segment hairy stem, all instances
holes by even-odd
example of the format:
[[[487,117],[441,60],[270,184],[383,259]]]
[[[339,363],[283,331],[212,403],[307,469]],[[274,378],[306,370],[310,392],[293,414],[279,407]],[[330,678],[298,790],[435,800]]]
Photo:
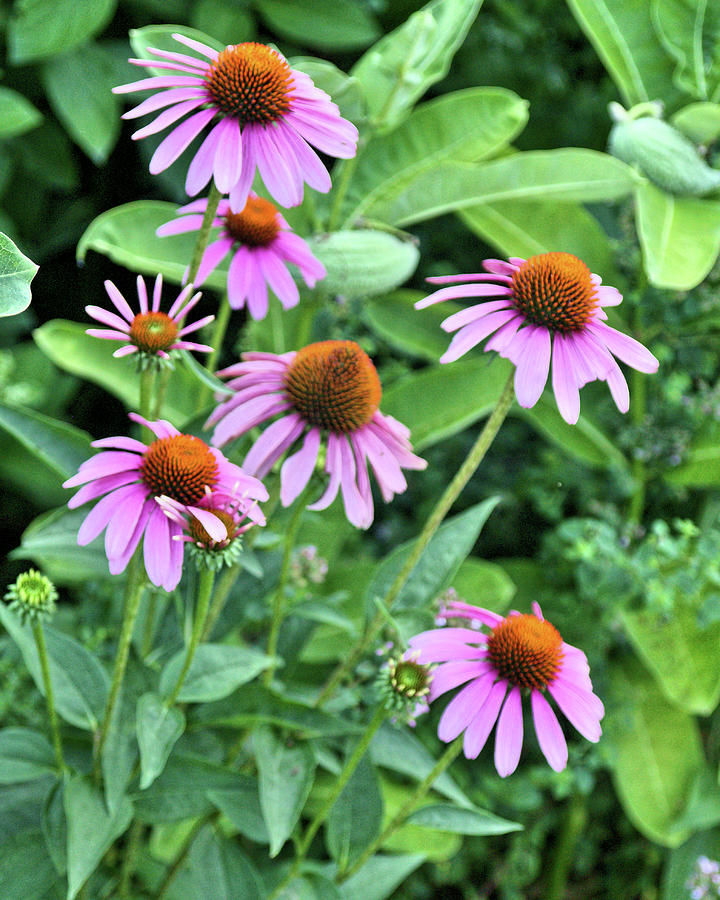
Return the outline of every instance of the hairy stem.
[[[207,205],[203,216],[203,220],[199,230],[187,276],[187,283],[192,284],[195,280],[204,254],[209,242],[213,221],[222,195],[212,179],[207,201]]]
[[[40,663],[50,727],[56,762],[61,773],[66,770],[63,752],[58,719],[55,707],[53,691],[49,668],[48,657],[42,621],[32,621],[31,625]]]
[[[194,615],[193,627],[184,662],[173,690],[165,702],[166,707],[171,707],[176,701],[192,662],[203,632],[207,615],[214,582],[215,572],[209,568],[202,568],[200,572],[196,605]]]

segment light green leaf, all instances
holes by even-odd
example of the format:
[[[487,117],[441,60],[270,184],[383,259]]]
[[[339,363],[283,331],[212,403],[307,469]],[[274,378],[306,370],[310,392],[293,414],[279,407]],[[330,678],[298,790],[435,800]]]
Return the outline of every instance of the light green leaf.
[[[652,0],[652,16],[656,31],[665,48],[677,63],[674,75],[675,82],[680,88],[701,100],[717,99],[720,86],[720,8],[715,4],[706,0]]]
[[[315,758],[307,742],[288,745],[284,739],[279,739],[268,727],[261,727],[254,732],[253,743],[258,770],[260,806],[270,839],[270,856],[275,857],[293,831],[313,785],[315,770]]]
[[[17,65],[47,58],[66,51],[84,42],[102,30],[112,17],[118,0],[20,0],[14,4],[13,13],[8,24],[8,49],[10,62]]]
[[[325,835],[326,846],[330,855],[335,861],[340,871],[348,868],[379,833],[383,815],[382,797],[377,775],[366,752],[333,806],[327,819]]]
[[[76,473],[81,463],[88,459],[93,453],[89,435],[69,424],[23,407],[6,405],[0,401],[0,428],[20,442],[33,456],[55,471],[60,479],[64,480]]]
[[[379,131],[390,130],[402,121],[412,106],[430,86],[444,77],[449,70],[453,56],[462,43],[480,8],[482,0],[433,0],[411,15],[408,20],[369,49],[353,68],[350,73],[361,82],[370,113],[372,129]]]
[[[444,804],[424,806],[412,814],[407,820],[408,824],[420,826],[431,829],[448,832],[470,835],[489,835],[504,834],[515,831],[522,830],[523,826],[518,823],[501,818],[487,811],[475,808],[471,809],[461,808]]]
[[[568,6],[597,52],[617,86],[626,106],[631,106],[644,101],[662,99],[669,105],[673,103],[677,94],[672,81],[673,63],[666,53],[652,25],[651,4],[646,0],[568,0]]]
[[[39,125],[43,118],[42,114],[21,94],[9,88],[0,86],[0,140],[16,136],[31,130]]]
[[[441,329],[441,322],[448,316],[460,309],[460,305],[449,301],[431,306],[418,313],[412,305],[426,296],[425,292],[407,289],[400,289],[390,294],[376,298],[369,298],[363,303],[362,314],[365,321],[373,331],[392,346],[405,354],[435,362],[447,350],[448,336]]]
[[[5,900],[44,900],[58,896],[58,875],[46,846],[44,836],[38,828],[4,836],[0,846],[2,854],[2,866],[0,866],[0,896]]]
[[[105,853],[116,839],[125,832],[132,819],[133,811],[131,802],[126,798],[119,805],[114,815],[108,814],[101,794],[85,777],[75,776],[64,785],[64,802],[68,831],[67,839],[68,859],[68,900],[74,899],[87,879],[97,867]]]
[[[359,153],[356,168],[344,207],[345,220],[350,224],[378,202],[388,203],[393,196],[398,194],[409,180],[433,169],[442,161],[477,162],[492,156],[514,139],[525,126],[528,116],[528,103],[510,90],[492,87],[478,87],[447,94],[417,107],[403,123],[389,134],[373,137]]]
[[[30,283],[38,270],[38,266],[20,252],[13,242],[5,235],[0,233],[0,317],[18,314],[28,307],[31,301]]]
[[[481,597],[483,606],[495,612],[502,614],[506,612],[512,599],[516,593],[516,587],[513,581],[503,568],[496,563],[482,560],[472,556],[463,561],[451,584],[462,598],[467,598],[469,602],[475,602]]]
[[[485,203],[513,200],[541,200],[557,202],[602,202],[620,199],[632,192],[638,177],[629,166],[606,154],[581,148],[559,149],[518,153],[479,165],[445,162],[405,182],[400,190],[388,198],[379,197],[365,211],[368,217],[402,227],[446,213]]]
[[[55,773],[56,765],[52,748],[45,737],[30,729],[19,727],[9,727],[0,731],[0,784],[9,784],[33,780]]]
[[[699,445],[691,448],[686,459],[678,466],[663,473],[664,479],[673,485],[693,487],[709,487],[720,484],[720,446],[714,443],[710,446]]]
[[[195,897],[214,900],[262,900],[267,895],[260,877],[252,863],[241,851],[238,845],[227,840],[212,827],[206,827],[192,843],[189,859]]]
[[[236,43],[255,40],[257,28],[251,11],[236,3],[227,3],[222,0],[196,0],[191,9],[190,16],[190,21],[193,27],[218,40],[225,46],[226,40]],[[174,18],[174,14],[169,14],[164,18]]]
[[[115,83],[113,62],[107,51],[95,44],[89,44],[74,52],[57,57],[45,64],[42,71],[42,78],[51,106],[68,133],[94,163],[100,164],[106,161],[120,134],[120,101],[111,91]]]
[[[219,379],[211,372],[199,363],[191,353],[184,349],[177,351],[178,355],[188,372],[206,387],[210,388],[214,393],[218,393],[224,395],[230,395],[234,393],[233,389],[228,388],[227,384]]]
[[[139,698],[137,706],[136,726],[141,765],[140,790],[146,790],[162,772],[175,744],[185,729],[185,716],[179,709],[166,707],[158,694],[148,693]]]
[[[671,123],[688,137],[696,144],[710,144],[717,140],[720,135],[720,104],[709,102],[696,102],[688,105],[677,111],[670,119]]]
[[[271,664],[273,659],[251,648],[220,644],[202,644],[198,647],[178,697],[178,702],[205,702],[222,699],[235,691],[237,687],[250,681]],[[163,670],[160,680],[160,692],[166,696],[173,689],[185,659],[186,650],[181,650],[171,658]]]
[[[380,36],[378,24],[368,8],[352,0],[255,0],[255,6],[270,29],[282,37],[303,45],[334,52],[356,50],[366,47]]]
[[[399,885],[403,883],[408,876],[423,863],[426,857],[422,854],[394,854],[390,855],[375,855],[340,886],[343,900],[387,900]]]
[[[644,267],[651,283],[658,287],[680,290],[690,290],[704,279],[714,264],[720,250],[720,201],[689,197],[677,197],[664,193],[649,182],[638,187],[636,194],[636,223],[643,254]]]

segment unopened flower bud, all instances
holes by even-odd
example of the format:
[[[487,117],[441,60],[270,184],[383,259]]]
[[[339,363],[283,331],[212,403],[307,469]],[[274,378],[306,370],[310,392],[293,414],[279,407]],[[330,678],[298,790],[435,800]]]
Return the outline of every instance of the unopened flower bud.
[[[33,568],[18,576],[14,584],[9,586],[5,595],[5,599],[9,604],[9,608],[18,614],[23,623],[28,619],[35,621],[45,618],[49,618],[53,615],[58,594],[52,582],[45,576]]]
[[[376,682],[376,687],[381,701],[386,709],[393,711],[397,717],[414,726],[416,717],[428,710],[426,699],[429,692],[432,675],[430,666],[419,664],[414,658],[401,658],[399,659],[389,659],[386,665],[380,670]]]

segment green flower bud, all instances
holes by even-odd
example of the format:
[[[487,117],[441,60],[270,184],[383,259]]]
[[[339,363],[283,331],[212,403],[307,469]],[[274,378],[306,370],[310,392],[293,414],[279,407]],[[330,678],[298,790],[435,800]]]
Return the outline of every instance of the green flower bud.
[[[49,618],[53,615],[58,594],[52,582],[38,571],[31,569],[19,575],[14,584],[8,587],[5,597],[10,609],[17,613],[23,623],[28,619],[35,621],[45,618]]]
[[[413,659],[389,659],[387,663],[380,671],[376,681],[376,687],[380,701],[386,708],[412,725],[416,716],[426,711],[428,707],[425,699],[429,692],[432,676],[430,667],[419,663]]]

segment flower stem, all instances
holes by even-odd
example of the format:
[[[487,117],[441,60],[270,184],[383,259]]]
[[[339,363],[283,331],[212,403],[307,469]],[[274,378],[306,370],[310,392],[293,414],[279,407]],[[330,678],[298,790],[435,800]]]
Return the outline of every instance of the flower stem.
[[[205,567],[200,570],[197,598],[192,632],[185,659],[176,683],[171,693],[165,703],[165,707],[171,707],[176,701],[191,665],[202,635],[206,620],[216,572],[212,569]]]
[[[222,195],[212,179],[207,201],[207,205],[203,216],[203,220],[199,230],[187,276],[187,283],[192,284],[195,280],[204,254],[209,242],[212,225]]]
[[[206,367],[209,371],[213,372],[217,366],[230,317],[232,311],[228,299],[227,294],[224,294],[220,302],[215,320],[211,337],[209,342],[213,349],[207,359]]]
[[[334,784],[329,794],[299,842],[296,859],[287,874],[270,895],[268,900],[273,900],[294,877],[298,872],[305,858],[313,839],[327,817],[330,811],[365,754],[375,734],[387,716],[387,712],[383,706],[379,706]]]
[[[113,714],[121,689],[127,664],[133,631],[145,582],[140,561],[141,546],[138,546],[130,561],[125,589],[123,621],[115,659],[110,690],[99,735],[96,743],[94,772],[97,780],[99,779],[103,749],[107,738]]]
[[[477,469],[506,417],[513,400],[513,373],[508,379],[493,410],[477,440],[428,518],[410,554],[382,600],[380,607],[364,634],[342,663],[337,666],[315,701],[315,705],[319,706],[328,699],[345,676],[354,666],[379,633],[386,621],[382,607],[389,610],[397,598],[420,558],[455,501]]]
[[[139,414],[148,421],[152,420],[153,397],[155,390],[157,372],[154,365],[150,365],[140,371],[139,400]],[[153,441],[156,437],[151,430],[143,426],[141,428],[141,436],[143,440]]]
[[[464,735],[460,734],[448,747],[425,778],[420,782],[407,800],[381,833],[365,850],[361,855],[351,866],[337,874],[336,881],[340,884],[362,867],[368,859],[372,857],[406,821],[408,817],[412,814],[431,789],[437,778],[443,773],[459,754],[463,745]]]
[[[545,900],[560,900],[567,895],[566,887],[568,877],[573,861],[576,847],[585,827],[587,820],[587,807],[584,799],[579,793],[575,793],[569,800],[561,830],[557,840],[544,894]]]
[[[169,367],[164,367],[160,372],[155,384],[156,390],[153,399],[150,416],[154,422],[160,417],[166,394],[169,381],[172,371]]]
[[[267,646],[267,655],[274,658],[276,654],[280,627],[282,623],[285,604],[285,593],[289,576],[292,552],[304,509],[304,493],[297,499],[285,538],[285,544],[278,586],[273,598],[272,617]],[[273,661],[263,674],[263,680],[266,685],[271,684],[276,665]]]
[[[36,619],[31,624],[40,663],[52,739],[57,766],[62,773],[66,768],[64,759],[57,715],[55,707],[46,646],[42,621]]]
[[[280,302],[270,298],[269,307],[269,315],[271,323],[272,336],[273,340],[273,349],[276,354],[281,354],[285,352],[285,342],[284,327],[282,315],[282,308]]]
[[[358,157],[357,152],[355,156],[344,160],[339,164],[340,172],[339,176],[337,180],[331,209],[328,221],[328,231],[332,232],[337,226],[340,217],[341,209],[357,165]]]
[[[225,568],[217,581],[213,596],[205,622],[201,639],[203,641],[208,641],[213,628],[223,609],[233,586],[238,576],[242,570],[242,566],[238,563],[235,565]]]

